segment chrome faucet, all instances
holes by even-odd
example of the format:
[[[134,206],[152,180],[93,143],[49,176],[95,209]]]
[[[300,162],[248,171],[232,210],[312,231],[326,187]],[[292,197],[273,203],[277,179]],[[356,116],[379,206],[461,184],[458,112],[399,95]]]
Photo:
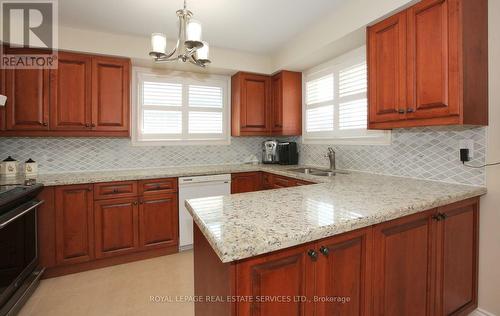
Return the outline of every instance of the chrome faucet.
[[[336,154],[332,147],[328,147],[328,155],[327,153],[326,157],[329,158],[330,164],[330,170],[332,171],[336,170]]]

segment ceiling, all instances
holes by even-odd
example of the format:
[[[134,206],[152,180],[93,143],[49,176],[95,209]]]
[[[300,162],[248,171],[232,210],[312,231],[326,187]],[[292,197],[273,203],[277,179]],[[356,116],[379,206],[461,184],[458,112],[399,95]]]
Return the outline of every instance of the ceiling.
[[[188,0],[187,6],[194,14],[194,18],[202,22],[203,28],[203,39],[208,41],[211,45],[222,48],[234,49],[257,54],[270,54],[279,50],[298,33],[348,0]],[[183,0],[61,0],[59,4],[59,23],[64,26],[130,35],[148,36],[153,32],[161,32],[166,33],[168,38],[173,41],[177,35],[177,18],[174,12],[183,6]]]

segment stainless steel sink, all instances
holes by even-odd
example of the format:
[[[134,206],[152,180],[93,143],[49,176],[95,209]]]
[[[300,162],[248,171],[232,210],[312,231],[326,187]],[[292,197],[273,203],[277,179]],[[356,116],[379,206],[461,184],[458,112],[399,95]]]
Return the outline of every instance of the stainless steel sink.
[[[322,176],[329,177],[334,176],[337,174],[348,174],[349,172],[341,170],[332,170],[316,168],[297,168],[293,169],[288,169],[287,171],[295,172],[299,173],[308,174],[316,176]]]

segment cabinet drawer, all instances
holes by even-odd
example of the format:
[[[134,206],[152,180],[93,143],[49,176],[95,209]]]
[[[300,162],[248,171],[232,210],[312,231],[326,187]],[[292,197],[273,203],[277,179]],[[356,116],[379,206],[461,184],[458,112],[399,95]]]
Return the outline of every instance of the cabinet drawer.
[[[273,175],[268,173],[263,173],[262,179],[262,183],[263,189],[272,189],[273,187]]]
[[[144,180],[140,181],[139,185],[140,189],[140,193],[143,195],[147,195],[163,193],[170,193],[177,192],[177,178],[165,178],[167,179],[162,179]]]
[[[124,182],[119,182],[99,183],[94,185],[94,199],[99,200],[109,198],[114,198],[133,197],[137,196],[138,191],[137,188],[137,181],[122,181]]]
[[[303,180],[295,180],[294,183],[295,186],[300,186],[313,184],[315,183]]]

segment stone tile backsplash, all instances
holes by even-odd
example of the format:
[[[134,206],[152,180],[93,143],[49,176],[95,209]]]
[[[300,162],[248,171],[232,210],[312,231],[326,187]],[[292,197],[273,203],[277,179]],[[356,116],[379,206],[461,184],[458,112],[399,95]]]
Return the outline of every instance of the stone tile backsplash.
[[[410,177],[474,185],[485,185],[485,174],[484,169],[474,169],[463,166],[459,159],[459,141],[463,139],[472,139],[474,143],[474,157],[468,164],[475,165],[481,165],[485,163],[486,149],[486,127],[473,128],[457,127],[427,127],[425,128],[399,129],[392,131],[392,144],[385,146],[360,146],[336,145],[332,146],[337,154],[337,168],[342,169],[358,170],[376,173]],[[300,149],[300,163],[309,165],[330,166],[326,156],[328,145],[301,144]]]
[[[223,164],[235,164],[244,162],[251,154],[260,158],[261,142],[267,138],[260,137],[232,138],[231,145],[187,146],[132,146],[130,140],[117,138],[0,138],[0,159],[10,155],[22,162],[30,158],[38,161],[40,173],[49,173],[79,171],[114,170],[123,169]],[[338,168],[366,171],[370,172],[476,185],[485,185],[485,174],[483,169],[471,169],[463,166],[458,159],[459,140],[471,138],[474,142],[474,158],[471,164],[482,164],[485,160],[486,128],[437,127],[394,130],[392,134],[392,144],[387,146],[361,146],[337,145],[333,146],[337,152],[337,164]],[[328,160],[325,156],[328,145],[299,144],[301,164],[328,166]]]

